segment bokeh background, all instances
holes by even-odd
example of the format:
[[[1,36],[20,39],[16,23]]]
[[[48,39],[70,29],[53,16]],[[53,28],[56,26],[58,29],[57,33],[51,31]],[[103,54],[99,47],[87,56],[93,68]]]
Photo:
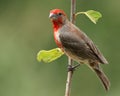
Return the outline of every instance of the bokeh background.
[[[59,59],[49,64],[40,63],[36,60],[36,56],[38,51],[44,49],[48,50],[57,47],[55,43],[53,38],[53,34],[52,25],[48,17],[50,9],[58,8],[62,9],[67,13],[69,18],[70,10],[70,0],[0,0],[0,96],[64,96],[64,92],[65,88],[67,71],[67,57],[63,56]],[[101,65],[111,82],[111,89],[106,93],[95,74],[87,67],[84,65],[76,70],[73,77],[72,84],[71,96],[120,96],[120,37],[120,1],[118,0],[77,0],[77,11],[86,11],[90,9],[93,9],[101,12],[103,16],[96,25],[94,24],[87,18],[83,15],[77,17],[76,25],[80,27],[98,46],[108,60],[110,65]]]

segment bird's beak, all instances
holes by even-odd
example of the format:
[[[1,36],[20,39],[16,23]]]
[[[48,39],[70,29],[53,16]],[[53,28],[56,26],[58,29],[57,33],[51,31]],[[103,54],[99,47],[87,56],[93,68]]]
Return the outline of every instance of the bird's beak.
[[[57,16],[55,14],[51,13],[50,12],[49,18],[52,19],[56,19]]]

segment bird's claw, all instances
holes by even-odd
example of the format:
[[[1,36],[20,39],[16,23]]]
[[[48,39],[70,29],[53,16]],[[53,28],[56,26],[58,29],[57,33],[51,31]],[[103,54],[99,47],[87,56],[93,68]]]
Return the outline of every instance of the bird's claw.
[[[74,66],[70,65],[68,65],[68,72],[71,71],[73,72],[79,65],[80,67],[80,64],[78,64]]]

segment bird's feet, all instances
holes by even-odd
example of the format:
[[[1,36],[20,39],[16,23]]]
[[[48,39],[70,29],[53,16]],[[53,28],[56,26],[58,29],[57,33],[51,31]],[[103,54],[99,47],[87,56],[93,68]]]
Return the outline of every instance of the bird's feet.
[[[80,64],[79,64],[72,66],[73,65],[68,65],[68,73],[69,71],[73,72],[76,68],[80,66]]]

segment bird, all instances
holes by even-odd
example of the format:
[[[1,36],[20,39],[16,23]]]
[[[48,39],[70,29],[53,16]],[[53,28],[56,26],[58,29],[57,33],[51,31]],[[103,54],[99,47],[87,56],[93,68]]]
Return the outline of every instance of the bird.
[[[52,23],[53,27],[54,39],[58,47],[69,57],[75,61],[76,61],[80,64],[85,64],[96,73],[96,74],[102,83],[106,91],[108,91],[110,86],[110,82],[106,75],[105,74],[100,66],[100,64],[108,64],[108,62],[101,52],[100,51],[89,37],[81,30],[75,25],[70,22],[66,14],[63,10],[59,9],[51,9],[50,12],[49,17]]]

